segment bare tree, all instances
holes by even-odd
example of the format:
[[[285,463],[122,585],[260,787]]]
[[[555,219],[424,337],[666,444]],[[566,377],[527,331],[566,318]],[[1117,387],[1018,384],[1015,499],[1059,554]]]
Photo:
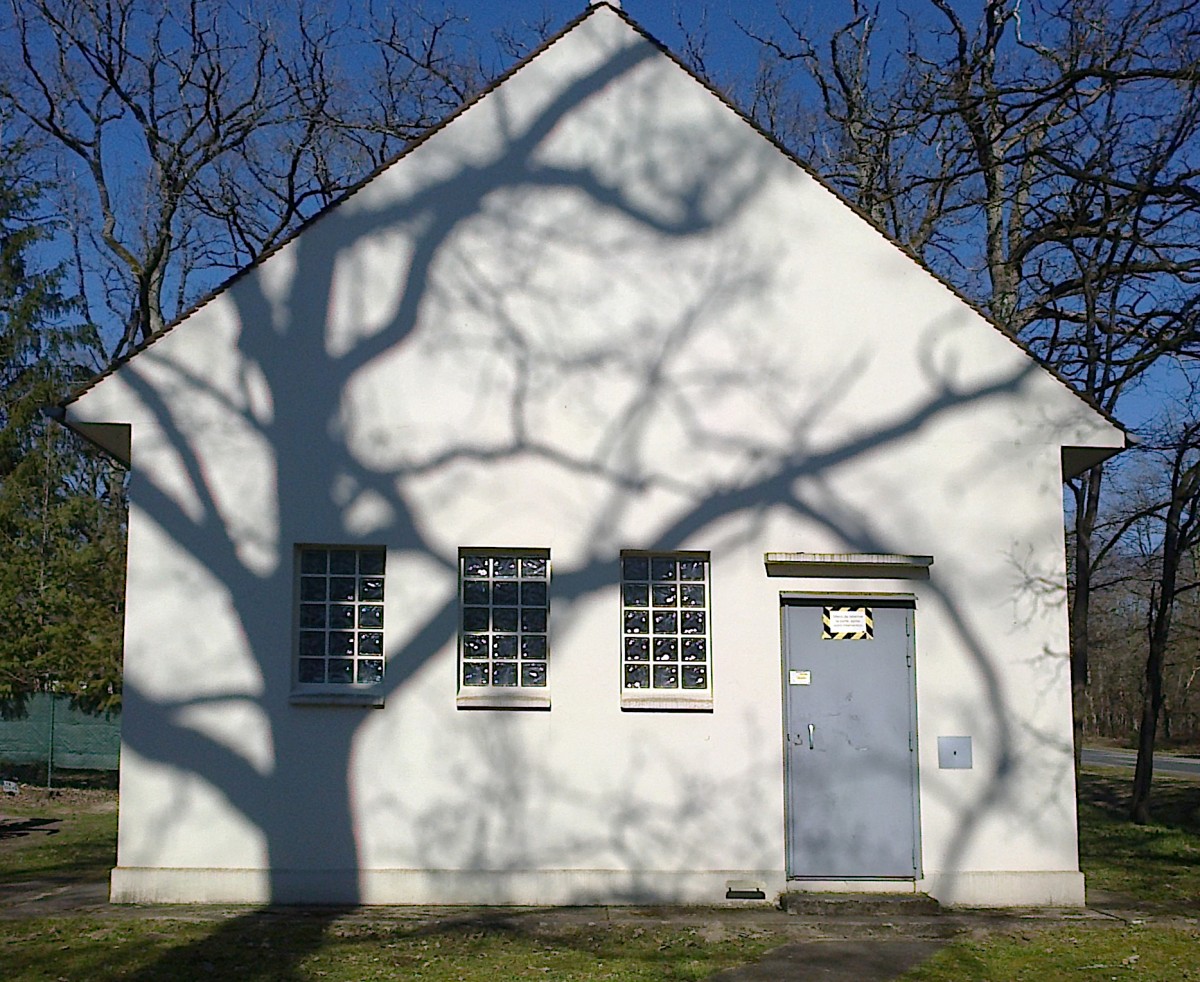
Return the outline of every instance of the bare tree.
[[[15,55],[0,68],[0,91],[41,139],[48,165],[60,175],[61,210],[75,219],[79,277],[92,314],[102,324],[120,323],[112,349],[114,359],[144,342],[205,289],[272,246],[477,87],[482,74],[451,29],[457,22],[449,13],[433,17],[364,14],[362,22],[335,18],[302,1],[282,0],[248,9],[215,0],[189,0],[164,6],[141,0],[8,0],[13,18],[0,39]]]
[[[1103,409],[1115,414],[1138,381],[1161,368],[1165,356],[1198,344],[1195,317],[1200,256],[1192,246],[1200,232],[1200,45],[1194,0],[1137,0],[1118,8],[1093,0],[1066,0],[1044,4],[987,0],[975,21],[947,0],[931,0],[923,11],[885,27],[879,8],[855,3],[850,18],[823,43],[801,22],[786,15],[773,30],[747,27],[773,61],[770,88],[747,99],[760,111],[779,106],[782,67],[797,67],[790,80],[795,101],[815,101],[821,111],[798,147],[880,226],[919,255]],[[1072,674],[1079,740],[1088,674],[1090,605],[1093,573],[1106,544],[1096,539],[1104,514],[1105,469],[1099,465],[1072,482]]]
[[[1165,674],[1177,603],[1182,596],[1200,587],[1191,561],[1200,543],[1200,424],[1193,407],[1200,392],[1195,384],[1178,404],[1183,408],[1182,418],[1165,427],[1154,442],[1149,441],[1138,451],[1145,461],[1142,507],[1130,509],[1118,531],[1134,530],[1145,545],[1146,602],[1144,609],[1145,648],[1137,736],[1138,753],[1129,814],[1138,824],[1150,821],[1153,759],[1159,723],[1166,704]],[[1193,675],[1200,665],[1193,655],[1190,666]]]

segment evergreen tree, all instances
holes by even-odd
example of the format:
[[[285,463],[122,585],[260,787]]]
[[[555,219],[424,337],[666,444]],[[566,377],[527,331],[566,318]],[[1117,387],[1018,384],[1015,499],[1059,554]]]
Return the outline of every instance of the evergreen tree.
[[[25,696],[40,690],[69,693],[76,703],[93,710],[117,708],[120,701],[120,643],[124,566],[124,504],[122,471],[43,414],[44,407],[55,405],[73,384],[95,371],[90,362],[99,348],[95,331],[80,320],[76,306],[61,294],[59,269],[36,269],[31,253],[47,231],[36,215],[40,188],[19,171],[23,156],[19,145],[0,150],[0,712],[20,712]]]

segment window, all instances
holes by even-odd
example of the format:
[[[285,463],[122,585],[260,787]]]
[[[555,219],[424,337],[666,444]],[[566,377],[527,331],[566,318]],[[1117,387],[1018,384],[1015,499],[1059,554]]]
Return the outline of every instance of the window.
[[[383,547],[357,548],[305,546],[298,548],[298,610],[296,680],[301,689],[348,692],[382,682],[384,670],[384,593],[385,551]]]
[[[622,552],[622,706],[626,708],[707,708],[711,706],[711,663],[709,619],[709,555],[702,553],[677,553],[665,554]]]
[[[459,703],[471,704],[548,706],[548,677],[549,553],[545,550],[500,550],[460,549],[460,618]]]

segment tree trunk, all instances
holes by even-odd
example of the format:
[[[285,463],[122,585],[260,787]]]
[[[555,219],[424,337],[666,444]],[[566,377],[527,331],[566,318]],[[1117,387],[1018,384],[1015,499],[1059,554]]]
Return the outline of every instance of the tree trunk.
[[[1153,754],[1155,750],[1157,722],[1162,704],[1162,649],[1152,641],[1146,668],[1146,685],[1138,734],[1137,758],[1130,809],[1130,819],[1137,824],[1146,824],[1151,821],[1150,806],[1153,772]]]
[[[1095,524],[1103,472],[1102,467],[1096,467],[1087,473],[1073,488],[1075,503],[1074,570],[1075,574],[1070,613],[1069,631],[1075,774],[1078,781],[1080,769],[1086,707],[1086,693],[1089,675],[1089,650],[1090,642],[1089,625],[1092,573],[1092,535]]]

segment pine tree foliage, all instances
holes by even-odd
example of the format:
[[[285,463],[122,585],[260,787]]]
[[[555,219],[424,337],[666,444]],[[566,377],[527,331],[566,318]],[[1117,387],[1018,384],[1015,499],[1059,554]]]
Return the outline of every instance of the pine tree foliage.
[[[116,708],[120,701],[120,656],[124,558],[124,473],[43,414],[44,408],[58,402],[73,383],[93,373],[98,344],[94,330],[80,321],[74,305],[61,294],[59,270],[35,268],[29,255],[46,230],[36,216],[39,188],[21,173],[22,149],[15,145],[0,154],[0,554],[0,712],[20,711],[25,696],[41,690],[69,693],[78,705],[95,710]]]

